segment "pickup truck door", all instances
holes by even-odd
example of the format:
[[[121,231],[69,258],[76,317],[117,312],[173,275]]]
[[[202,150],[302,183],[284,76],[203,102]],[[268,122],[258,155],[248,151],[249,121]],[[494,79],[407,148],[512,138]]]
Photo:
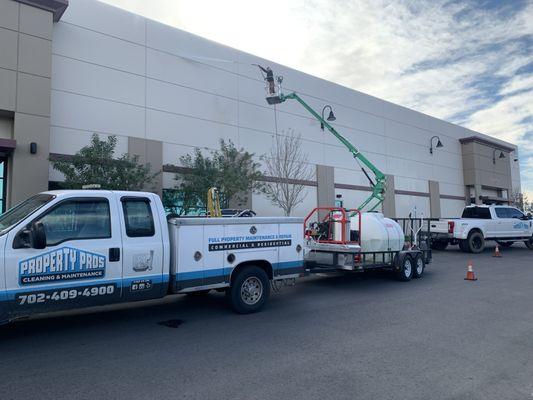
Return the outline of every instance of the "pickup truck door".
[[[125,300],[140,300],[161,297],[167,292],[167,283],[164,278],[163,243],[162,229],[167,229],[166,225],[162,226],[159,216],[160,212],[157,208],[156,204],[149,196],[126,194],[117,199],[120,212],[120,227],[122,231],[123,265],[123,296]]]
[[[509,207],[508,212],[511,222],[511,228],[512,236],[517,237],[527,237],[531,236],[531,220],[526,220],[523,213],[519,210],[515,208]]]
[[[492,237],[498,237],[502,238],[514,236],[513,230],[513,226],[514,220],[510,217],[509,212],[509,207],[494,207],[494,214],[493,218],[496,223],[496,229]]]
[[[5,273],[8,299],[11,305],[11,313],[16,316],[87,306],[106,304],[121,300],[122,263],[120,258],[121,236],[118,221],[114,221],[118,212],[114,196],[110,192],[101,194],[63,198],[25,223],[8,233],[5,248]],[[31,222],[42,222],[46,236],[46,247],[42,249],[30,248],[25,231]]]

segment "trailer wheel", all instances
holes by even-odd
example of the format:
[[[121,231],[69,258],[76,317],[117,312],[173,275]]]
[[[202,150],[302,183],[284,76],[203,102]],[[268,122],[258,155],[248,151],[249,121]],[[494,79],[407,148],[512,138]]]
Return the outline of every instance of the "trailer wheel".
[[[257,312],[264,306],[269,296],[270,288],[268,276],[264,270],[255,266],[250,266],[240,271],[235,278],[230,288],[228,293],[231,306],[237,313],[244,314]]]
[[[400,262],[400,267],[399,269],[395,271],[395,278],[400,281],[405,281],[403,282],[409,281],[412,279],[413,275],[414,266],[412,258],[408,255],[406,255]]]
[[[413,272],[413,278],[421,278],[424,272],[425,267],[425,263],[424,259],[421,254],[417,254],[419,255],[416,255],[413,261],[413,267],[414,265]]]
[[[528,240],[527,240],[524,242],[527,248],[531,250],[533,250],[533,236]]]
[[[467,241],[467,248],[469,252],[477,254],[483,252],[485,248],[485,242],[483,234],[479,231],[472,231],[468,234]]]

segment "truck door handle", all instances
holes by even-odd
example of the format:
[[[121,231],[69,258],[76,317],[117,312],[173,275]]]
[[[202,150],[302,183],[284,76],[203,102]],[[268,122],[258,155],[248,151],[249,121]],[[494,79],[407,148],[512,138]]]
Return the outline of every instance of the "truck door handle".
[[[109,261],[112,262],[116,262],[120,261],[120,248],[110,248],[109,251]]]

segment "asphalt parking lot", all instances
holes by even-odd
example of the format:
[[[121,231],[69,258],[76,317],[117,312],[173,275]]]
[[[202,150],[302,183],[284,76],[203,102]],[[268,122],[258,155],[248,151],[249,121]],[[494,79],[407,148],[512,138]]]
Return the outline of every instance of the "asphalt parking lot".
[[[434,260],[422,279],[404,283],[394,281],[385,273],[345,276],[308,277],[278,294],[272,294],[268,307],[261,313],[243,316],[228,311],[222,294],[212,294],[205,298],[170,297],[164,300],[107,309],[103,312],[90,311],[24,321],[0,328],[0,399],[381,399],[532,399],[533,393],[533,253],[521,245],[503,250],[503,258],[492,258],[493,246],[480,255],[464,255],[455,246],[444,252],[434,252]],[[463,281],[468,259],[472,259],[478,282]]]

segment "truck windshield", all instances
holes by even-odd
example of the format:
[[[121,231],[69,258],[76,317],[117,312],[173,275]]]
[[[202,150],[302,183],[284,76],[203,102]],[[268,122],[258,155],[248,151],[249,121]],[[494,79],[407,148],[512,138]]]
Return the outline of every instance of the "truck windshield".
[[[491,219],[491,216],[489,208],[485,207],[466,207],[464,210],[461,218],[468,219]]]
[[[28,199],[12,208],[2,215],[0,217],[0,235],[3,235],[9,231],[12,227],[31,214],[55,198],[55,196],[47,194],[38,194]]]

